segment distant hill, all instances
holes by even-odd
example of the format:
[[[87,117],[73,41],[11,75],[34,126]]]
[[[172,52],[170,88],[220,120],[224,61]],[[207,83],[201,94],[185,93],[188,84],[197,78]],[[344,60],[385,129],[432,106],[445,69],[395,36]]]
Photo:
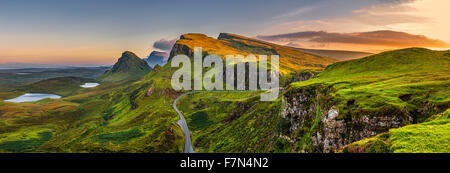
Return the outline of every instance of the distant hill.
[[[150,55],[146,58],[144,59],[151,68],[154,68],[156,64],[157,65],[163,66],[167,63],[168,53],[164,52],[154,51],[152,51]]]
[[[130,80],[139,79],[149,73],[152,69],[152,68],[148,66],[147,62],[141,59],[133,53],[128,51],[125,51],[119,59],[110,70],[106,71],[100,78],[102,81],[109,82],[115,82],[119,81]]]
[[[373,55],[373,53],[365,52],[354,51],[336,50],[315,49],[309,49],[297,48],[297,49],[316,55],[328,57],[336,59],[342,61],[354,59],[357,59],[372,55]]]
[[[33,68],[66,68],[71,66],[63,65],[46,64],[42,64],[24,63],[3,63],[5,64],[0,64],[0,69],[16,69]]]
[[[170,54],[169,59],[176,55],[181,54],[192,56],[194,47],[201,47],[204,53],[220,55],[223,59],[227,55],[243,55],[245,56],[250,54],[259,55],[280,55],[280,72],[284,74],[301,70],[323,70],[328,65],[339,60],[322,56],[314,55],[305,51],[290,47],[278,45],[238,35],[225,33],[221,33],[217,39],[209,37],[203,34],[183,34],[174,46]]]
[[[324,72],[320,74],[321,78],[343,77],[364,76],[380,74],[378,76],[391,74],[396,75],[403,73],[424,72],[422,71],[433,72],[442,72],[450,70],[450,56],[447,52],[439,51],[435,51],[423,48],[406,48],[408,49],[403,49],[385,52],[360,59],[341,62],[338,62],[328,67]]]
[[[16,88],[20,86],[26,85],[40,81],[46,79],[60,77],[67,77],[69,76],[85,78],[97,78],[101,76],[107,70],[111,67],[71,67],[69,68],[37,68],[15,69],[0,69],[0,91],[7,91]]]
[[[96,82],[96,80],[94,79],[75,77],[56,77],[58,78],[53,78],[47,79],[40,81],[21,87],[18,89],[19,91],[37,93],[51,93],[63,96],[67,96],[73,94],[82,88],[79,86],[88,83]]]
[[[41,68],[55,68],[59,69],[63,68],[67,68],[71,69],[76,68],[89,68],[102,67],[102,65],[89,65],[85,64],[73,65],[67,65],[49,64],[44,64],[26,63],[2,63],[4,64],[0,64],[0,69],[22,69]]]

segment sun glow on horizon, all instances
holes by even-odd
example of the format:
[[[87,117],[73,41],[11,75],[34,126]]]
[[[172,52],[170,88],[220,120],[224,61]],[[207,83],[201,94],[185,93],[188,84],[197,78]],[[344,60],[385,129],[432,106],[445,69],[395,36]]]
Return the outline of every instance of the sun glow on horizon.
[[[154,42],[162,38],[170,40],[179,37],[182,33],[197,32],[205,33],[226,32],[234,33],[239,32],[250,34],[245,36],[284,34],[306,31],[326,31],[330,33],[353,33],[386,30],[397,31],[417,35],[422,35],[431,39],[441,40],[450,43],[450,19],[449,0],[422,0],[373,2],[358,6],[354,6],[334,1],[327,0],[318,2],[341,9],[346,14],[328,10],[326,15],[322,15],[323,6],[318,6],[304,2],[304,6],[297,4],[295,9],[286,10],[288,6],[282,2],[275,2],[283,7],[270,14],[272,18],[263,17],[255,18],[250,25],[263,26],[256,29],[252,28],[246,28],[236,16],[220,16],[224,18],[221,22],[229,26],[228,28],[212,22],[209,27],[197,24],[204,21],[199,19],[198,12],[183,13],[184,17],[174,16],[163,18],[166,16],[148,15],[152,19],[159,19],[152,22],[144,21],[140,12],[123,14],[119,14],[115,8],[126,8],[122,5],[111,3],[105,11],[94,13],[91,9],[82,7],[72,11],[55,10],[57,5],[62,5],[65,9],[74,4],[83,5],[90,4],[85,2],[50,4],[51,9],[43,10],[47,7],[32,8],[35,6],[27,6],[28,8],[40,11],[35,13],[28,12],[24,5],[17,5],[20,10],[8,8],[6,2],[2,11],[11,13],[15,12],[15,15],[0,18],[0,64],[9,63],[73,64],[114,64],[124,51],[132,51],[140,57],[145,57],[153,50],[152,46]],[[302,40],[296,41],[280,41],[275,43],[288,46],[315,49],[362,51],[375,53],[404,47],[397,45],[360,44],[360,42],[352,42],[341,44],[334,42],[309,42]],[[147,22],[164,28],[159,30],[148,29],[140,25]],[[97,14],[87,18],[79,17],[88,14]],[[423,45],[418,47],[440,47],[435,45]],[[198,20],[189,22],[186,17]],[[242,6],[247,5],[243,2],[235,5]],[[446,46],[434,50],[446,50]],[[240,13],[240,15],[251,16],[251,14]],[[307,14],[315,16],[307,18]],[[214,7],[218,12],[220,7]],[[272,7],[269,2],[266,6]]]

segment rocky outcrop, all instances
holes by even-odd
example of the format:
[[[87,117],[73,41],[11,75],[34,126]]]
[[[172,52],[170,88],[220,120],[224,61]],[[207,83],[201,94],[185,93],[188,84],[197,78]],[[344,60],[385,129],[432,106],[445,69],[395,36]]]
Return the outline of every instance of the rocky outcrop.
[[[283,100],[284,106],[282,112],[283,117],[290,122],[287,130],[287,134],[281,134],[297,140],[302,146],[300,152],[333,152],[341,148],[347,144],[380,134],[387,131],[391,128],[396,128],[413,123],[413,119],[409,112],[394,108],[386,107],[386,109],[375,111],[353,111],[346,108],[336,106],[330,93],[334,90],[326,86],[308,86],[303,88],[289,90],[284,96]],[[340,111],[345,109],[347,109],[345,114]]]
[[[110,71],[113,73],[124,73],[135,70],[140,70],[145,72],[147,73],[152,70],[151,69],[146,63],[146,62],[142,60],[133,53],[126,50],[114,65]]]
[[[176,91],[173,89],[168,88],[164,89],[160,89],[153,87],[152,87],[148,89],[147,92],[146,96],[150,97],[151,96],[155,96],[160,97],[165,95],[171,98],[172,99],[176,99],[180,92]]]
[[[317,75],[318,74],[317,72],[307,71],[302,71],[295,73],[290,77],[288,77],[288,79],[286,83],[283,85],[287,86],[292,83],[301,81],[305,81],[310,79]]]
[[[180,44],[177,42],[173,47],[171,50],[169,57],[169,62],[174,56],[179,55],[187,55],[188,57],[192,57],[194,51],[186,45],[182,44]],[[182,37],[181,35],[180,39],[184,39],[183,35]]]

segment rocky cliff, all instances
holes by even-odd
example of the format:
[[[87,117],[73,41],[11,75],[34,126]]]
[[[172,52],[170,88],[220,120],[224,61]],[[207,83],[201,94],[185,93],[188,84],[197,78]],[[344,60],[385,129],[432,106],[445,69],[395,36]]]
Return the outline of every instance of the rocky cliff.
[[[396,128],[413,123],[413,119],[409,112],[393,108],[380,111],[358,111],[347,113],[342,113],[352,106],[352,101],[348,102],[348,107],[339,107],[335,105],[332,94],[333,88],[318,85],[306,87],[296,90],[289,90],[284,96],[283,101],[284,105],[282,113],[284,119],[290,123],[287,127],[286,134],[282,134],[299,140],[294,142],[300,142],[301,147],[300,152],[333,152],[343,147],[344,145],[370,137],[374,136],[380,133],[385,132],[392,128]]]
[[[246,56],[251,54],[254,55],[279,55],[280,71],[282,74],[286,74],[303,70],[313,70],[320,71],[329,64],[337,61],[331,58],[313,55],[297,49],[285,46],[278,45],[250,38],[233,34],[221,33],[217,39],[215,38],[209,37],[203,34],[197,34],[183,34],[180,38],[174,45],[169,56],[169,61],[175,56],[181,54],[191,57],[193,56],[193,51],[195,47],[202,47],[203,56],[210,54],[218,55],[223,58],[227,55],[241,55]]]
[[[421,123],[425,121],[431,116],[442,112],[449,108],[449,83],[448,79],[450,59],[445,56],[445,52],[435,51],[418,48],[412,48],[387,52],[361,59],[335,63],[327,67],[323,72],[308,80],[290,84],[283,96],[282,123],[280,133],[285,139],[289,139],[292,152],[334,152],[353,142],[365,139],[390,130],[412,124]]]

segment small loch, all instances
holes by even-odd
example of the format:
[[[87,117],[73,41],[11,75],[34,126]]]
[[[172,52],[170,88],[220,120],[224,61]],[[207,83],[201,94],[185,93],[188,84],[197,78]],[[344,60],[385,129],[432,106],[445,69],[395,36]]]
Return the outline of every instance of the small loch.
[[[101,84],[97,83],[85,83],[85,84],[80,86],[80,87],[85,88],[93,88],[98,86],[99,85]]]
[[[62,97],[61,96],[53,94],[35,93],[27,93],[12,99],[5,100],[3,101],[10,102],[20,103],[27,102],[32,102],[37,101],[48,98],[54,99],[58,99]]]

